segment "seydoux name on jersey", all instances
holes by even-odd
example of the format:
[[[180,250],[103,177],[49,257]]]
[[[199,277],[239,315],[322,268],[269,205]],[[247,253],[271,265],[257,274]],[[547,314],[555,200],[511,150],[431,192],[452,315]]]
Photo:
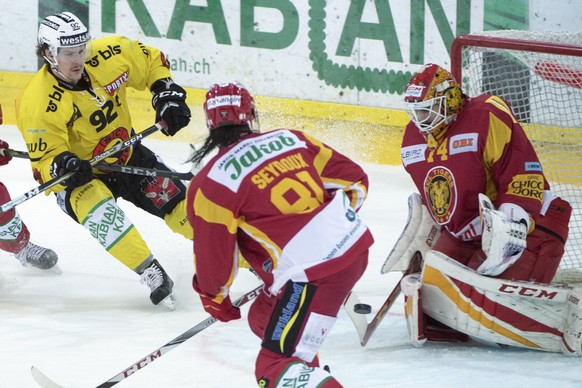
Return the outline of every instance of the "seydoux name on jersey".
[[[277,157],[282,154],[298,148],[306,148],[305,142],[300,140],[296,135],[287,130],[280,130],[258,137],[249,139],[242,142],[219,159],[214,166],[209,172],[208,177],[226,186],[236,193],[242,179],[248,175],[258,165],[266,161]]]

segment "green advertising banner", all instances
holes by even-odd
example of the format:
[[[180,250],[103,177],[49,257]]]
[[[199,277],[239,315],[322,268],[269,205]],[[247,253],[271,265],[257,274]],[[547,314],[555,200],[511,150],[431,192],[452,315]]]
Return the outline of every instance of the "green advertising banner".
[[[235,79],[242,80],[263,94],[289,98],[305,98],[314,100],[367,106],[398,107],[404,87],[413,74],[425,63],[434,62],[449,66],[450,46],[456,36],[485,29],[499,28],[528,29],[528,1],[420,0],[401,1],[393,0],[374,1],[358,0],[311,0],[300,2],[287,0],[209,1],[194,5],[188,0],[162,1],[131,0],[126,2],[107,0],[90,2],[86,0],[40,0],[38,4],[38,17],[65,10],[75,13],[88,24],[93,37],[114,34],[124,34],[160,48],[167,53],[177,80],[189,87],[204,88],[216,81]],[[385,100],[378,100],[379,95],[385,96]]]
[[[398,146],[402,127],[409,119],[403,111],[402,95],[407,81],[426,63],[436,63],[449,68],[451,44],[457,36],[487,30],[506,29],[529,30],[575,30],[582,22],[582,2],[574,0],[555,0],[549,9],[543,0],[333,0],[244,0],[126,0],[21,0],[15,5],[12,0],[1,0],[2,18],[11,22],[0,23],[0,33],[7,38],[0,42],[0,46],[7,55],[0,64],[0,83],[6,123],[13,123],[14,98],[42,63],[34,54],[38,24],[45,16],[63,11],[73,12],[87,25],[94,40],[107,35],[125,35],[162,50],[169,59],[174,79],[188,89],[190,103],[197,118],[193,121],[194,133],[204,133],[201,101],[208,86],[216,82],[240,81],[257,96],[263,122],[270,127],[289,127],[313,131],[349,155],[361,155],[363,159],[398,164],[399,154],[391,151]],[[138,111],[150,110],[150,93],[131,91],[130,96]],[[147,127],[151,118],[137,114],[135,126]]]

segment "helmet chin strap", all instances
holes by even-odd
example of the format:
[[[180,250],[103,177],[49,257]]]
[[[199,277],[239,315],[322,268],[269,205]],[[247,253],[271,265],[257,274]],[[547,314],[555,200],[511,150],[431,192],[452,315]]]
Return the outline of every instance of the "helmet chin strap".
[[[43,57],[47,62],[49,65],[52,71],[56,73],[66,81],[72,83],[74,83],[74,81],[68,77],[63,74],[60,70],[58,66],[58,62],[54,56],[54,62],[53,62],[45,55],[43,55]]]

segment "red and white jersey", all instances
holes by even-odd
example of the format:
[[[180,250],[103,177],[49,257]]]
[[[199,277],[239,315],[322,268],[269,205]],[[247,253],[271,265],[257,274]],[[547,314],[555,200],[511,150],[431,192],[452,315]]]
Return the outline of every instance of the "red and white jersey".
[[[238,250],[263,280],[271,293],[276,294],[288,280],[307,282],[331,275],[349,266],[373,243],[372,235],[357,213],[367,195],[368,177],[358,164],[317,140],[299,131],[281,129],[271,132],[248,135],[229,147],[222,148],[191,181],[188,191],[188,217],[194,231],[194,248],[196,275],[194,280],[197,291],[219,303],[228,295],[228,290],[235,277],[238,266]]]
[[[534,220],[539,216],[544,200],[544,191],[549,190],[549,185],[545,178],[535,150],[505,101],[496,96],[482,95],[475,98],[467,98],[465,105],[456,118],[437,139],[438,145],[434,148],[428,148],[426,140],[412,121],[407,125],[402,143],[401,154],[403,165],[412,178],[433,219],[455,236],[463,240],[471,240],[481,233],[479,218],[478,193],[485,193],[497,207],[505,202],[520,205]]]

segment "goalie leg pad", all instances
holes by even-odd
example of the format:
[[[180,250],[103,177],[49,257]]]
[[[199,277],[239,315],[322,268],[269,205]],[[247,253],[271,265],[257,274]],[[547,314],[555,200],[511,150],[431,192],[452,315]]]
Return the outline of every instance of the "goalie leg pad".
[[[561,348],[563,353],[569,356],[582,356],[582,295],[581,290],[573,290],[568,297],[567,303],[568,307],[568,311],[564,327]]]
[[[401,288],[405,298],[405,315],[408,333],[412,344],[415,347],[421,347],[426,343],[427,339],[424,333],[424,315],[422,309],[422,289],[421,276],[420,272],[405,276],[401,281]]]
[[[530,282],[504,280],[480,275],[439,252],[429,251],[426,256],[422,277],[423,289],[423,312],[451,328],[485,341],[508,345],[555,352],[561,352],[562,334],[567,312],[567,299],[571,291],[570,288]]]
[[[426,341],[447,342],[468,342],[468,336],[447,326],[427,315],[423,312],[422,299],[422,282],[420,273],[416,273],[404,277],[401,282],[401,288],[405,297],[405,316],[407,323],[408,332],[413,346],[420,347],[424,345]]]

